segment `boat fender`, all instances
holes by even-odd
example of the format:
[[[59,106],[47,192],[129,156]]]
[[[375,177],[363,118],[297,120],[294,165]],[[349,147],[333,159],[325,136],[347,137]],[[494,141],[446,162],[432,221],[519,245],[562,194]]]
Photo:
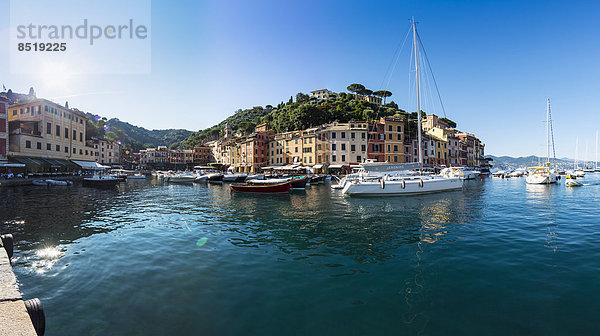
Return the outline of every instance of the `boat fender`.
[[[44,335],[45,331],[45,317],[44,310],[43,306],[41,302],[38,298],[35,298],[30,300],[24,301],[26,308],[31,320],[37,335],[40,336]]]
[[[12,234],[5,234],[0,236],[2,243],[3,246],[10,260],[12,258],[13,254],[13,246],[14,246]]]
[[[385,189],[385,182],[383,178],[381,180],[380,178],[380,183],[381,189]]]
[[[422,179],[420,179],[419,182],[419,186],[422,188],[424,184]]]
[[[401,183],[401,188],[404,189],[405,189],[406,184],[405,186],[405,180],[403,179]]]

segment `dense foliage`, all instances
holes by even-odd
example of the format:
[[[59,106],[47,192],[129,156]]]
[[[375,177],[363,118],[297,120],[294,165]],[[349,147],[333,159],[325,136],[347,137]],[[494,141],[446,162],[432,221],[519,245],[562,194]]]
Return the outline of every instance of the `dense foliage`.
[[[121,141],[122,144],[136,152],[142,149],[150,147],[156,147],[161,145],[170,146],[188,138],[192,133],[191,131],[180,129],[150,130],[127,123],[115,118],[107,120],[106,118],[97,118],[94,114],[87,113],[88,119],[86,127],[86,132],[88,139],[95,137],[103,137],[112,141]]]
[[[393,101],[381,106],[357,98],[356,94],[345,93],[331,94],[327,100],[318,100],[303,93],[298,93],[295,98],[291,96],[287,103],[282,102],[274,107],[270,105],[263,107],[259,106],[244,110],[240,110],[217,125],[194,133],[188,138],[179,144],[182,147],[193,147],[221,137],[226,123],[230,125],[235,133],[239,135],[251,134],[257,124],[267,123],[271,129],[278,133],[283,132],[304,129],[335,121],[346,122],[351,120],[364,121],[377,120],[381,117],[392,116],[404,118],[407,125],[406,131],[410,134],[416,133],[416,122],[417,116],[416,112],[409,113],[399,108]],[[369,94],[375,94],[383,98],[393,95],[388,91],[378,91],[374,93],[360,84],[353,84],[348,87],[350,91],[355,92],[360,95]],[[455,125],[451,120],[446,121]]]

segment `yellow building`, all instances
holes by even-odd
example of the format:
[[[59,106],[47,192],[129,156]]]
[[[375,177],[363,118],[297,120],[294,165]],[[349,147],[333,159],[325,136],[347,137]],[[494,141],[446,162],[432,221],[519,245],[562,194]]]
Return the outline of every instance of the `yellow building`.
[[[313,166],[317,161],[317,132],[318,128],[311,128],[306,130],[302,131],[301,138],[302,143],[301,152],[302,156],[301,157],[301,161],[304,166]]]
[[[384,142],[385,158],[388,163],[402,163],[406,162],[405,158],[404,143],[404,120],[401,118],[386,117],[380,119],[380,123],[384,125],[384,132],[385,140]]]
[[[9,131],[9,155],[16,158],[21,157],[67,160],[95,161],[95,152],[94,148],[86,146],[86,117],[84,113],[69,108],[68,103],[63,106],[45,99],[34,98],[22,103],[12,104],[8,109]]]

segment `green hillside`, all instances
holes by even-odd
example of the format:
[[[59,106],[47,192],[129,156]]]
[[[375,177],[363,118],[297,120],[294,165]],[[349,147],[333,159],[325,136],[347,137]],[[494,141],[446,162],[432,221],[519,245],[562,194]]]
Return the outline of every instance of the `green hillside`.
[[[276,106],[268,105],[264,107],[260,106],[237,111],[231,116],[216,125],[194,133],[179,144],[173,146],[189,147],[196,146],[219,138],[226,123],[230,125],[235,132],[243,135],[252,133],[255,126],[264,123],[268,123],[271,129],[278,133],[283,132],[304,129],[335,121],[346,122],[352,120],[363,121],[376,120],[381,117],[394,116],[403,118],[408,125],[407,132],[411,134],[416,132],[416,122],[417,116],[416,112],[409,113],[399,108],[393,101],[382,106],[370,103],[361,99],[356,99],[355,95],[345,93],[331,94],[327,100],[318,100],[303,93],[298,93],[295,98],[291,96],[288,102],[281,102]],[[448,120],[451,125],[455,126],[454,122]]]
[[[87,124],[86,131],[88,138],[95,137],[104,137],[113,141],[121,141],[122,144],[136,152],[143,148],[162,146],[160,145],[171,146],[188,138],[192,133],[191,131],[180,129],[150,130],[127,123],[115,118],[109,119],[96,117],[94,114],[86,113],[89,119]]]

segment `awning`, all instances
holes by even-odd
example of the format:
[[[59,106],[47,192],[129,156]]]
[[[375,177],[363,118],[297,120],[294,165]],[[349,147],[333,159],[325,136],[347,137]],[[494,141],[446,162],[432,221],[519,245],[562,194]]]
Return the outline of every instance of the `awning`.
[[[328,168],[331,169],[340,169],[344,166],[342,165],[329,165]]]
[[[76,165],[71,162],[65,160],[57,159],[43,159],[47,162],[50,163],[52,168],[67,169],[73,170],[75,169],[79,169],[79,166]]]
[[[0,167],[11,168],[22,168],[26,166],[25,164],[19,163],[11,163],[4,161],[2,162],[0,162]]]
[[[9,159],[17,163],[24,164],[27,168],[32,169],[40,169],[51,168],[51,164],[42,159],[26,157],[12,157]]]
[[[74,163],[83,169],[102,169],[111,168],[108,166],[104,166],[96,162],[92,161],[86,161],[72,160],[73,164]]]
[[[316,169],[320,169],[324,166],[321,164],[316,164],[318,165],[314,165],[313,168]]]

